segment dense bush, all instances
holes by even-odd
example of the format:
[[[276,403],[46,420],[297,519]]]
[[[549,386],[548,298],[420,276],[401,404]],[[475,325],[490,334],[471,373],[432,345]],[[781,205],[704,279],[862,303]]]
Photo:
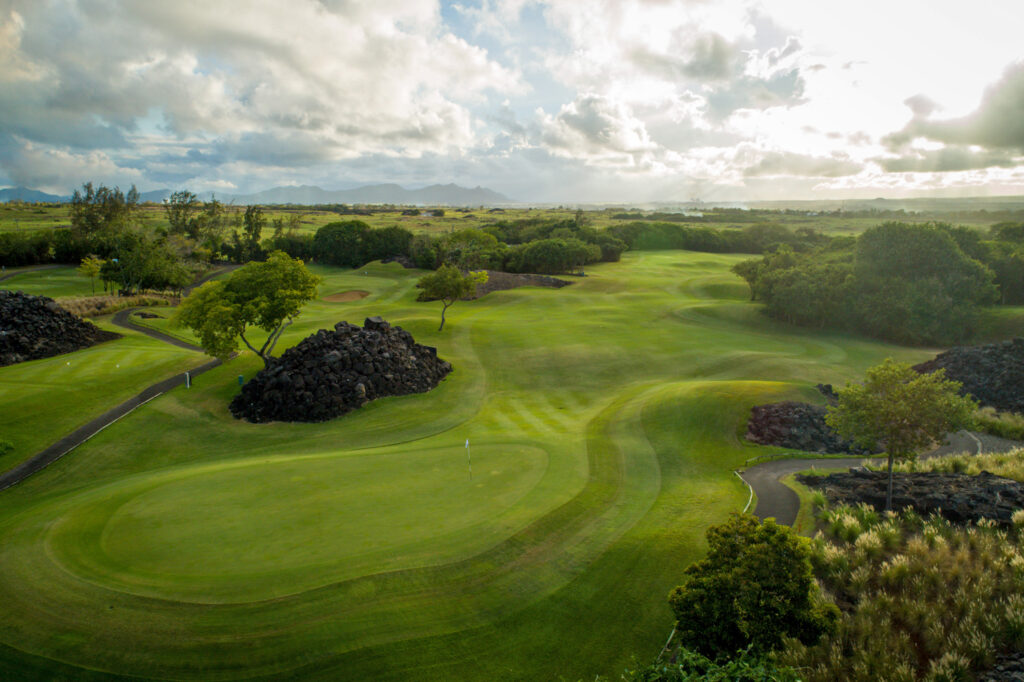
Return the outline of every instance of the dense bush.
[[[734,514],[726,523],[709,528],[706,533],[709,549],[707,556],[684,570],[686,581],[671,592],[669,601],[677,620],[676,630],[681,644],[711,658],[727,658],[746,648],[761,654],[778,648],[787,636],[812,645],[823,634],[833,630],[839,611],[821,599],[812,575],[810,543],[788,527],[776,524],[772,518],[761,522],[751,515]]]
[[[987,248],[975,240],[976,234],[944,225],[886,223],[863,232],[850,249],[833,245],[802,254],[785,245],[757,260],[743,261],[732,269],[749,283],[753,299],[765,302],[768,315],[787,322],[811,326],[851,330],[894,341],[915,344],[964,341],[974,329],[981,307],[995,302],[999,295],[992,270],[965,252],[988,253]]]
[[[363,221],[353,220],[329,223],[318,229],[311,242],[311,255],[319,263],[355,268],[359,267],[370,261],[396,256],[408,256],[413,239],[412,233],[398,226],[374,229]]]
[[[624,671],[620,678],[626,682],[796,682],[801,679],[797,670],[787,666],[779,666],[764,657],[747,650],[740,652],[734,657],[720,661],[714,661],[692,650],[682,648],[676,652],[671,661],[660,662]]]

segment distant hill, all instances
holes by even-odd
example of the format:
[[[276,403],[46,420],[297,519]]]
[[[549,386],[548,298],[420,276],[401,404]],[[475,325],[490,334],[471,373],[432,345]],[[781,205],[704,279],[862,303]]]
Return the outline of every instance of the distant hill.
[[[22,187],[16,187],[14,188],[0,189],[0,202],[18,201],[33,202],[43,202],[47,203],[54,202],[65,202],[70,200],[70,196],[60,196]]]
[[[379,204],[473,206],[515,203],[504,195],[483,187],[467,188],[453,184],[435,185],[413,190],[406,189],[396,184],[375,184],[351,189],[330,191],[314,186],[282,186],[250,194],[203,193],[200,198],[207,200],[214,196],[221,201],[239,204],[294,204],[299,205],[322,204]],[[71,195],[60,196],[20,187],[0,190],[0,202],[15,201],[40,202],[70,202]],[[161,203],[172,194],[169,188],[140,193],[140,201]]]
[[[396,184],[378,184],[364,186],[352,189],[328,191],[318,187],[305,185],[301,186],[278,187],[247,195],[217,195],[221,200],[232,201],[237,204],[379,204],[472,206],[514,203],[508,197],[484,187],[466,188],[453,184],[429,186],[411,191]]]

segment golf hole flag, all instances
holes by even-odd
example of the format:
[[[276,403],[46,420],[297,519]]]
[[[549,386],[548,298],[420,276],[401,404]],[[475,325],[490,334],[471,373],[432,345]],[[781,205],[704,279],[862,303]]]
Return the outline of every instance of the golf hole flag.
[[[470,446],[468,437],[465,442],[465,447],[467,451],[467,460],[469,471],[469,478],[472,479],[472,472],[471,455]]]

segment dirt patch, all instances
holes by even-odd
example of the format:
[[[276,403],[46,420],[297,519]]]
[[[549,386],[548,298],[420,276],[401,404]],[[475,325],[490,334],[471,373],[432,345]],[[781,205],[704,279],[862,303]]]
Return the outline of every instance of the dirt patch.
[[[488,282],[477,286],[476,295],[472,298],[478,298],[494,291],[506,290],[526,286],[534,286],[556,288],[568,286],[571,282],[548,276],[533,274],[526,274],[510,273],[487,270]]]
[[[351,290],[342,292],[326,296],[323,300],[330,302],[350,302],[362,299],[368,296],[370,292],[361,290]]]

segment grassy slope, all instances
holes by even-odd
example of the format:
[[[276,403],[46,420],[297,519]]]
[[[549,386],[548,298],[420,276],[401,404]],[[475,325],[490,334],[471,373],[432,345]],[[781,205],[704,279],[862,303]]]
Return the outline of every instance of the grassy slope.
[[[122,334],[123,338],[107,342],[76,352],[0,368],[0,437],[13,443],[15,449],[0,457],[0,470],[7,470],[117,404],[135,395],[148,385],[201,364],[208,359],[200,353],[175,348],[137,333],[121,329],[103,321],[96,321],[101,328]]]
[[[324,294],[359,288],[372,295],[351,303],[312,302],[281,342],[285,348],[318,328],[379,313],[410,331],[457,367],[451,377],[429,394],[386,399],[327,424],[254,425],[235,422],[225,410],[239,375],[252,376],[260,364],[248,354],[137,410],[50,469],[0,496],[0,598],[7,611],[0,629],[0,670],[57,674],[61,662],[131,675],[213,679],[258,675],[360,679],[571,678],[613,673],[632,655],[652,656],[672,625],[664,599],[685,565],[701,554],[703,530],[746,502],[747,490],[730,471],[756,451],[735,436],[750,407],[808,382],[843,383],[887,355],[916,362],[930,353],[789,328],[765,320],[727,269],[736,257],[674,252],[628,255],[623,262],[589,269],[590,276],[563,290],[519,289],[454,306],[443,334],[436,333],[439,305],[414,303],[416,273],[377,264],[354,273],[325,270]],[[472,445],[474,479],[469,481],[464,443]]]
[[[56,268],[25,272],[1,281],[0,288],[16,291],[22,291],[28,294],[47,296],[53,298],[68,296],[92,296],[93,288],[89,278],[77,272],[76,266],[64,266]],[[103,294],[102,282],[97,278],[95,282],[97,292]]]

